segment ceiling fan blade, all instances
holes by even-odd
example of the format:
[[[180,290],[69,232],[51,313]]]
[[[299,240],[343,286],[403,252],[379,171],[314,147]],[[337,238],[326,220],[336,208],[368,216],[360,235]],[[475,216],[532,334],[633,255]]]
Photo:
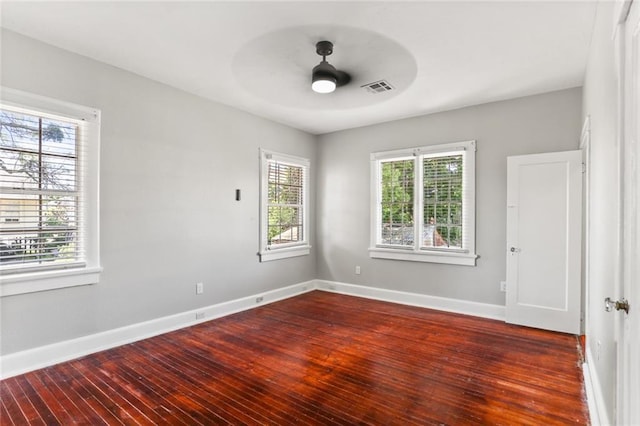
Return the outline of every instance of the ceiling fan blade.
[[[350,82],[351,78],[351,76],[347,73],[343,71],[336,70],[336,86],[339,87],[345,85]]]

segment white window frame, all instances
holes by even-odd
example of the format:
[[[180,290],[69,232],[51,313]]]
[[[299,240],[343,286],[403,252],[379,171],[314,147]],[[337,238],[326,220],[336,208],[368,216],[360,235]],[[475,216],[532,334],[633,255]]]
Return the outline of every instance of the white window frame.
[[[438,263],[471,266],[475,266],[477,257],[475,250],[475,162],[476,140],[458,142],[372,153],[370,157],[371,163],[371,239],[369,254],[371,258]],[[463,153],[463,236],[463,250],[436,247],[432,248],[421,247],[421,237],[423,230],[423,175],[421,160],[426,157],[436,154],[446,155],[453,153]],[[415,162],[414,193],[413,202],[414,220],[414,241],[413,246],[390,246],[381,243],[381,211],[379,207],[381,203],[381,167],[382,161],[396,160],[405,160],[412,157]]]
[[[101,114],[99,110],[70,103],[9,88],[4,87],[0,89],[0,106],[12,110],[45,117],[65,118],[83,122],[82,129],[85,134],[85,144],[78,154],[78,173],[81,197],[85,203],[79,212],[84,218],[83,230],[85,250],[85,259],[66,268],[64,267],[45,271],[27,268],[23,271],[17,271],[10,274],[0,274],[0,297],[10,296],[41,291],[98,283],[101,270],[99,248],[99,180],[100,126]]]
[[[260,149],[260,247],[259,251],[260,261],[262,262],[307,255],[310,253],[309,236],[310,227],[309,216],[309,184],[310,162],[308,159],[291,155],[279,153],[263,149]],[[303,240],[298,242],[287,244],[280,244],[276,246],[270,246],[268,243],[268,178],[269,162],[273,161],[284,163],[303,168],[303,222],[302,226],[303,230]]]

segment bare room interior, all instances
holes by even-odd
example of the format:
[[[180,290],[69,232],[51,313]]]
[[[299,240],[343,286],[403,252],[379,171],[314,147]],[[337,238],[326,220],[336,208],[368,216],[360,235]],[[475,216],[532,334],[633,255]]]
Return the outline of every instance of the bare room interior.
[[[640,425],[640,167],[640,4],[639,0],[563,1],[9,1],[0,2],[0,424],[420,424],[557,424]]]

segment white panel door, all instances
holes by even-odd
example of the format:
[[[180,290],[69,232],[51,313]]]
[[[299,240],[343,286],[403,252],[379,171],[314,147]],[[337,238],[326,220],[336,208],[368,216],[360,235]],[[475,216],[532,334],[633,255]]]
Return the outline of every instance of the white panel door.
[[[506,321],[515,324],[576,334],[580,334],[581,302],[582,162],[582,151],[562,152],[508,157],[507,206],[507,274]]]

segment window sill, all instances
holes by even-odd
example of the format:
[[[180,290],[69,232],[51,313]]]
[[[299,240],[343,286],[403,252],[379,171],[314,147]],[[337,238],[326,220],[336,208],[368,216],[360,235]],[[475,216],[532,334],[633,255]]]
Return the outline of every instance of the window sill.
[[[421,250],[421,251],[381,248],[375,247],[369,249],[369,254],[371,258],[385,259],[407,261],[424,262],[448,264],[468,266],[476,266],[476,260],[478,256],[474,254],[462,253],[456,253],[428,251]]]
[[[77,286],[95,284],[99,282],[99,277],[102,267],[83,267],[85,268],[59,270],[51,271],[24,273],[0,276],[0,297],[10,296],[63,288]]]
[[[311,246],[307,245],[299,246],[262,251],[263,252],[258,253],[260,257],[260,262],[263,262],[288,258],[307,255],[310,253]]]

